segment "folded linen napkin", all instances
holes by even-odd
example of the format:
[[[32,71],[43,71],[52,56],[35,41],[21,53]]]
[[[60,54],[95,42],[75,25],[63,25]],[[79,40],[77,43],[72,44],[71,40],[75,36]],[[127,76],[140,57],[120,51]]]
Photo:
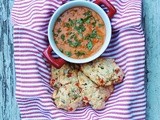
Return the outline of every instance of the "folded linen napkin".
[[[15,0],[14,5],[12,11],[12,18],[14,26],[14,55],[16,75],[16,98],[20,109],[21,119],[49,119],[68,120],[72,120],[76,119],[81,120],[96,120],[100,119],[107,120],[118,120],[145,119],[146,99],[144,86],[145,48],[145,44],[143,31],[141,27],[141,8],[142,0],[110,0],[117,10],[117,12],[113,19],[111,20],[112,24],[113,30],[112,38],[109,46],[105,52],[102,56],[114,58],[119,65],[123,70],[125,74],[124,82],[116,86],[113,94],[106,103],[106,108],[98,111],[91,109],[91,107],[81,108],[71,113],[56,108],[51,98],[53,90],[49,85],[50,75],[50,65],[47,63],[41,53],[46,49],[48,45],[47,30],[48,24],[51,16],[59,6],[63,4],[60,0]],[[106,8],[102,6],[105,11]]]

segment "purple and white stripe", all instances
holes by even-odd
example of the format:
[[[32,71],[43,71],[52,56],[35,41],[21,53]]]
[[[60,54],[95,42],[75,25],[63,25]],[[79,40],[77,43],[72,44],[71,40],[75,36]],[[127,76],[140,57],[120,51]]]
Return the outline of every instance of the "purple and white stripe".
[[[16,97],[20,111],[22,119],[49,119],[68,120],[72,120],[76,119],[81,120],[130,120],[134,119],[141,120],[145,119],[146,99],[144,86],[145,50],[145,43],[143,31],[141,27],[141,0],[110,0],[117,10],[117,13],[111,21],[112,22],[113,32],[112,38],[109,46],[105,52],[102,56],[114,58],[119,65],[123,70],[125,74],[124,82],[120,84],[115,86],[114,92],[110,98],[106,103],[106,108],[97,112],[89,107],[85,108],[81,108],[74,112],[70,113],[56,108],[51,99],[51,97],[53,90],[49,85],[50,75],[50,65],[47,63],[42,55],[42,53],[48,45],[47,34],[47,27],[51,16],[56,9],[62,4],[61,0],[15,0],[14,6],[12,12],[12,18],[14,25],[14,54],[16,74]]]

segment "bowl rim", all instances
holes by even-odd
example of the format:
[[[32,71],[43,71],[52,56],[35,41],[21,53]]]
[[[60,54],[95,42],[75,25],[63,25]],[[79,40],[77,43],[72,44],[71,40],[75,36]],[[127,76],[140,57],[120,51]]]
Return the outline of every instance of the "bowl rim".
[[[109,44],[111,37],[111,33],[112,33],[110,20],[108,16],[104,10],[98,5],[94,3],[89,1],[77,0],[75,1],[71,1],[67,3],[64,4],[57,9],[53,14],[49,22],[48,29],[48,36],[49,42],[54,52],[61,58],[69,62],[74,63],[86,63],[91,61],[97,58],[102,55],[107,48]],[[88,7],[88,8],[93,10],[98,13],[103,20],[105,24],[105,27],[107,34],[106,34],[104,42],[102,46],[96,53],[89,57],[81,59],[77,59],[69,57],[62,53],[57,47],[53,38],[53,27],[55,24],[57,19],[62,13],[71,8],[75,7],[78,6]]]

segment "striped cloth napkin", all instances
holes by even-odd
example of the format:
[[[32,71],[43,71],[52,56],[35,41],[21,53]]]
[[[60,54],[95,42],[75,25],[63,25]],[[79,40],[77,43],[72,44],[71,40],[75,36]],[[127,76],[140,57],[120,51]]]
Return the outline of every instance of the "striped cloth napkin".
[[[144,86],[145,64],[145,41],[143,31],[141,25],[141,8],[142,0],[110,0],[117,10],[117,13],[111,21],[112,22],[113,32],[111,41],[109,46],[105,52],[102,56],[107,57],[114,58],[119,66],[122,68],[125,74],[124,82],[120,84],[115,86],[114,92],[106,103],[106,108],[98,111],[91,109],[91,107],[81,108],[71,113],[61,110],[56,108],[51,98],[53,91],[49,84],[50,76],[50,65],[47,63],[41,53],[46,49],[48,45],[47,30],[48,24],[51,16],[62,3],[60,0],[15,0],[14,5],[12,11],[12,19],[14,26],[14,53],[16,76],[16,98],[20,109],[21,119],[32,119],[36,120],[40,119],[45,120],[55,119],[62,120],[107,120],[134,120],[138,119],[141,120],[145,119],[146,99]]]

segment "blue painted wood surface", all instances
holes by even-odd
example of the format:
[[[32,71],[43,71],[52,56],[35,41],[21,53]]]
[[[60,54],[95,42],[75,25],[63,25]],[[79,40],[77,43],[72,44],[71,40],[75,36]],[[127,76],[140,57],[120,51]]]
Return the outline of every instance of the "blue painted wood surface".
[[[160,120],[160,39],[160,11],[160,0],[144,0],[143,3],[143,15],[142,17],[145,34],[146,40],[146,81],[147,105],[147,118],[145,119],[152,120]],[[13,3],[13,0],[1,0],[0,3],[0,120],[18,120],[20,119],[20,115],[15,98],[15,87],[16,83],[14,66],[13,53],[13,29],[11,25],[10,16],[10,11],[12,7]]]
[[[12,7],[13,3],[13,0],[1,0],[0,3],[0,120],[19,120],[20,118],[19,109],[18,109],[15,97],[15,86],[16,82],[15,77],[14,63],[13,56],[13,38],[12,34],[13,30],[11,23],[10,16],[10,11]]]
[[[146,44],[146,83],[147,101],[147,119],[150,120],[160,120],[160,0],[144,0],[143,3],[143,23],[145,32]]]

